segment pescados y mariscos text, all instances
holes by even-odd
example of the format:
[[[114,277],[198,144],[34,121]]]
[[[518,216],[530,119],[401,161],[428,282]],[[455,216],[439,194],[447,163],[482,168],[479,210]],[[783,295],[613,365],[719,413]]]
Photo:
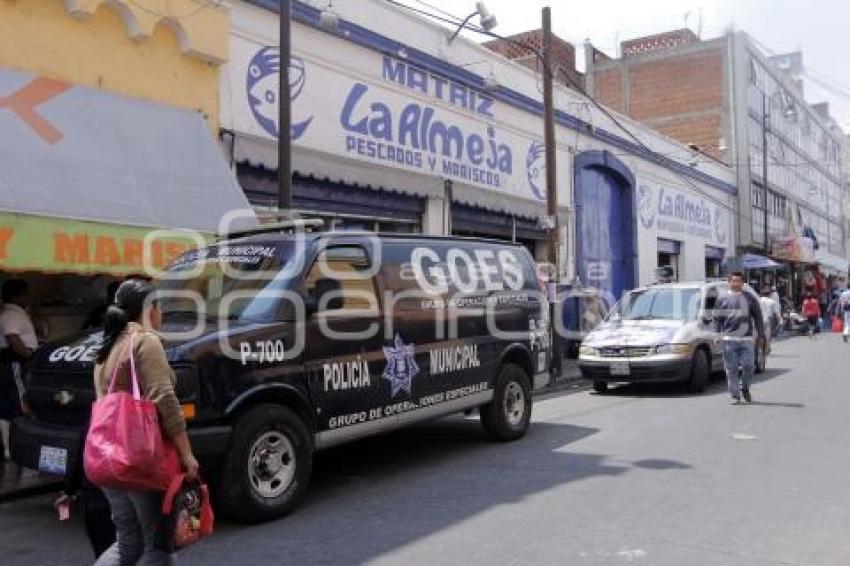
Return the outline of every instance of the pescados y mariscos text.
[[[395,117],[389,105],[381,100],[369,99],[369,87],[357,81],[350,89],[340,114],[340,124],[346,132],[346,151],[361,156],[419,169],[427,168],[432,172],[499,188],[503,183],[502,175],[512,175],[513,163],[511,148],[498,140],[495,127],[488,123],[485,136],[475,132],[465,135],[459,126],[437,119],[437,109],[414,102],[407,103]],[[493,100],[483,94],[401,62],[384,57],[383,79],[422,93],[432,95],[481,118],[492,119],[491,107]]]

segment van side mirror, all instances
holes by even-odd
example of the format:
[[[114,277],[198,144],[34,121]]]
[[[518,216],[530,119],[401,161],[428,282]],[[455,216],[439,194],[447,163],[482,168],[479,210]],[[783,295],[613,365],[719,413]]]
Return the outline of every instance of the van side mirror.
[[[324,278],[316,281],[314,288],[310,296],[305,298],[305,309],[309,315],[319,310],[319,306],[324,306],[324,310],[337,310],[342,308],[344,304],[344,299],[340,292],[341,286],[339,280],[328,278]],[[324,299],[327,294],[333,295],[328,299]]]

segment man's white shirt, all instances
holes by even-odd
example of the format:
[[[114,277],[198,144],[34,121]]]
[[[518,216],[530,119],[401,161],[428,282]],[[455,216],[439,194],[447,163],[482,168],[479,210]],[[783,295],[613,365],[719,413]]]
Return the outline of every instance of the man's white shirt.
[[[27,348],[34,350],[38,347],[38,339],[34,327],[30,318],[26,311],[20,306],[13,304],[5,304],[0,311],[0,349],[9,348],[6,335],[17,335]]]

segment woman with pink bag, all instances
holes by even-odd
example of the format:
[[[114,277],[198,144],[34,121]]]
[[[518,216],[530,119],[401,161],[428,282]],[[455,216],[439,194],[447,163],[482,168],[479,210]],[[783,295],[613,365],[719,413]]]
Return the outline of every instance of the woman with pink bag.
[[[151,284],[141,279],[124,281],[116,293],[114,304],[108,308],[104,322],[104,340],[94,371],[94,384],[98,400],[115,391],[133,391],[135,396],[154,403],[159,424],[165,436],[176,448],[187,479],[194,480],[198,474],[198,464],[191,450],[181,409],[174,391],[174,374],[167,361],[161,341],[155,332],[161,325],[161,314]],[[166,549],[162,527],[164,518],[161,511],[164,491],[134,490],[102,487],[110,504],[113,521],[117,531],[117,541],[95,562],[98,566],[143,564],[171,564],[174,558]]]

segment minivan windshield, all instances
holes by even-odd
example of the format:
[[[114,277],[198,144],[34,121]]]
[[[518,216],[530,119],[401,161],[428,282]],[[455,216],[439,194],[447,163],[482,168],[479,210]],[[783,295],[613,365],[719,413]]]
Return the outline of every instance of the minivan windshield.
[[[280,299],[276,292],[285,289],[290,276],[286,259],[277,246],[270,244],[248,245],[212,246],[184,254],[168,270],[158,285],[160,307],[165,319],[180,317],[203,317],[209,320],[220,318],[229,320],[262,319],[273,316]]]
[[[686,321],[695,319],[698,315],[701,294],[699,288],[675,287],[652,288],[633,291],[626,294],[609,314],[608,321],[627,320],[653,320],[657,319]]]

